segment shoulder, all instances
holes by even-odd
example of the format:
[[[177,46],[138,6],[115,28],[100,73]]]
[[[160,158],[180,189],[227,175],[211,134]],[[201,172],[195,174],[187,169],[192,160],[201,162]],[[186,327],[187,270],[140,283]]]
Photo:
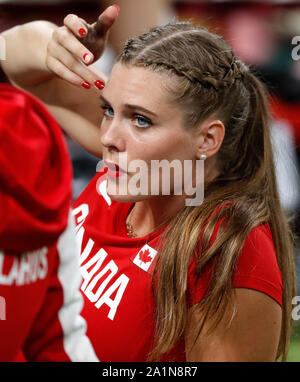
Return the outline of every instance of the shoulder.
[[[282,276],[278,264],[272,236],[269,225],[266,221],[265,223],[257,226],[252,229],[246,238],[241,250],[238,255],[238,259],[234,270],[233,271],[231,284],[233,288],[246,288],[262,292],[273,298],[280,305],[282,305]],[[196,267],[197,261],[193,258],[190,265],[189,272],[189,287],[192,299],[192,303],[198,303],[204,296],[210,283],[212,276],[214,262],[208,262],[201,273],[199,278],[196,273]],[[209,245],[212,245],[215,240],[221,224],[221,220],[219,220],[215,227],[212,239]],[[216,261],[219,258],[215,257]]]
[[[259,290],[266,293],[276,300],[281,306],[282,302],[282,277],[278,263],[271,231],[268,223],[264,223],[252,229],[245,241],[244,245],[240,254],[235,273],[234,273],[232,282],[234,287],[242,287]]]
[[[273,265],[277,264],[276,255],[271,230],[269,225],[266,221],[265,223],[258,226],[252,229],[246,239],[239,259],[240,266],[246,264],[250,258],[255,258],[258,263],[265,263],[267,260],[270,266],[271,262]]]

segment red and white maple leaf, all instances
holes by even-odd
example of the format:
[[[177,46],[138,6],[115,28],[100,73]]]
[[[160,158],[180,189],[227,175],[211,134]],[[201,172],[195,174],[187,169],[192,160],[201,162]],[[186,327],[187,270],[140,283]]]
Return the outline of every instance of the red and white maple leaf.
[[[147,263],[151,261],[152,261],[152,257],[150,256],[148,255],[150,255],[150,251],[148,249],[144,249],[146,250],[140,252],[139,257],[142,262]]]

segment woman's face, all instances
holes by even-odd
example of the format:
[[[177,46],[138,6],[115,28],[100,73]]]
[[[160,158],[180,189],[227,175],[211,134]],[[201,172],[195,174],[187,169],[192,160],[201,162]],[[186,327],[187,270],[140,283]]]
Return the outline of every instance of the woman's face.
[[[165,75],[143,68],[125,65],[118,63],[114,67],[110,77],[102,93],[101,97],[104,116],[101,127],[101,142],[103,146],[103,160],[116,164],[127,171],[127,176],[115,177],[113,172],[108,171],[107,192],[114,200],[123,201],[136,201],[148,198],[153,194],[152,183],[159,187],[159,193],[161,196],[163,185],[170,184],[170,194],[179,188],[176,182],[181,175],[183,183],[183,173],[179,171],[184,168],[183,161],[188,160],[195,161],[196,146],[192,133],[185,129],[183,125],[183,113],[171,104],[165,85],[170,79]],[[159,178],[156,177],[159,171],[153,164],[153,160],[157,160],[167,168],[171,168],[171,162],[176,159],[176,174],[170,171],[170,180],[160,172]],[[136,195],[135,188],[142,191],[143,195]],[[130,168],[137,159],[138,167]]]

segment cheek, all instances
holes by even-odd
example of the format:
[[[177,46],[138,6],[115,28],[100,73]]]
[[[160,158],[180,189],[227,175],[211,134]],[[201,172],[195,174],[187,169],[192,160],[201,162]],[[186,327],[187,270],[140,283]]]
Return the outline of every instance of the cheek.
[[[149,165],[151,164],[151,160],[166,160],[171,161],[178,158],[181,161],[192,158],[192,149],[190,140],[183,134],[174,130],[174,134],[167,133],[169,134],[146,135],[141,139],[131,139],[130,145],[127,145],[128,160],[141,160],[145,162]]]
[[[168,160],[177,159],[182,160],[191,158],[191,148],[187,141],[181,137],[171,136],[164,142],[162,141],[160,142],[160,146],[158,151],[159,153],[159,157],[165,159],[170,159]]]

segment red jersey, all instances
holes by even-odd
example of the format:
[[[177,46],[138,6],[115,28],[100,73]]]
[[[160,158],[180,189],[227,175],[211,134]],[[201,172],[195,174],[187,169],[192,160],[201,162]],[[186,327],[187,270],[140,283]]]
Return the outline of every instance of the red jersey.
[[[1,140],[0,161],[0,361],[14,361],[21,350],[28,361],[98,361],[89,340],[86,336],[86,324],[80,313],[83,301],[79,288],[82,282],[78,264],[79,250],[76,244],[74,218],[70,211],[71,203],[71,185],[72,175],[70,159],[59,126],[43,105],[33,96],[11,86],[0,84],[0,136]]]
[[[26,360],[40,362],[98,361],[91,344],[86,335],[86,322],[80,314],[83,304],[82,296],[79,291],[82,280],[78,267],[79,251],[76,245],[74,219],[71,214],[68,226],[54,245],[15,256],[0,251],[0,361]]]
[[[106,193],[106,181],[105,171],[101,171],[92,180],[75,203],[73,211],[77,228],[77,237],[81,250],[80,261],[83,280],[81,287],[85,302],[82,314],[88,324],[87,333],[98,357],[103,361],[135,361],[144,362],[153,345],[155,322],[155,309],[151,283],[154,266],[157,255],[158,243],[164,227],[141,238],[129,238],[126,232],[126,219],[133,203],[122,203],[112,200]],[[277,263],[269,225],[261,225],[251,231],[242,250],[235,275],[232,281],[232,286],[254,289],[267,294],[281,304],[282,288],[281,276]],[[188,284],[189,305],[200,302],[208,281],[208,272],[204,273],[197,282],[197,291],[195,287],[194,263],[191,262]],[[175,361],[185,361],[184,343]]]

